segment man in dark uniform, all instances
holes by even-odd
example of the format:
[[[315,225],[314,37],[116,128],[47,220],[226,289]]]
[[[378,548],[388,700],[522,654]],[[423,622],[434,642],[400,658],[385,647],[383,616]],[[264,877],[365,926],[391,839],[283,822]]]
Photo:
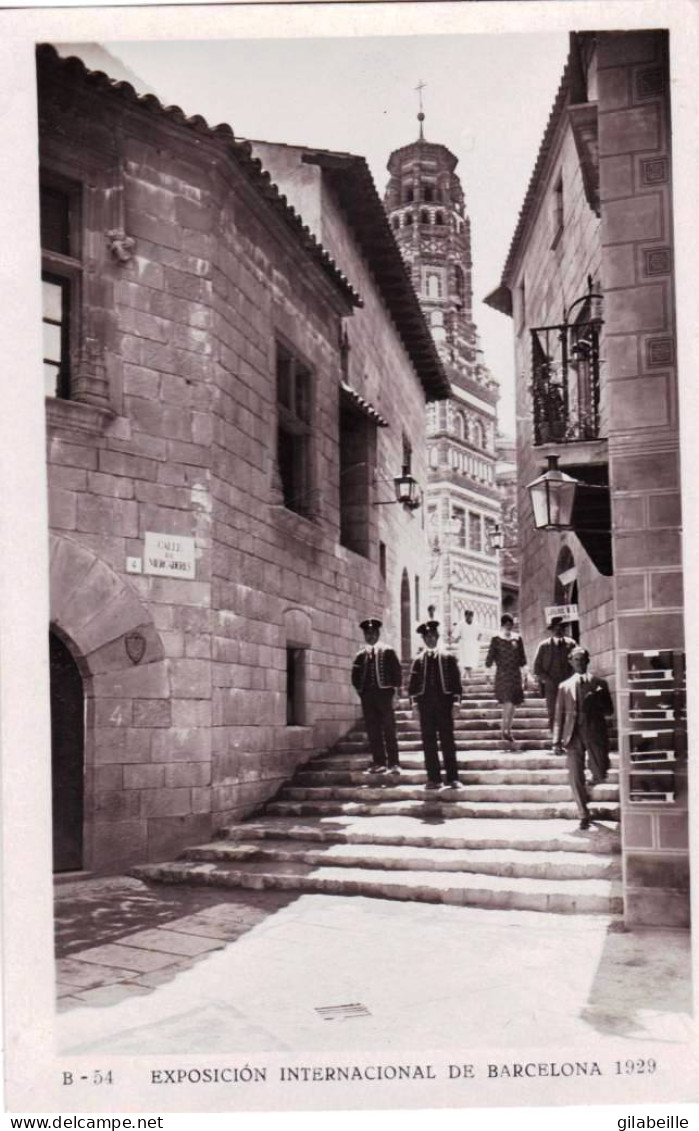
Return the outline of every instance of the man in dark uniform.
[[[538,645],[533,666],[533,674],[540,682],[546,700],[549,728],[553,729],[557,693],[560,683],[571,675],[573,670],[569,660],[570,653],[576,644],[575,640],[564,634],[562,617],[556,616],[551,618],[548,628],[550,635]]]
[[[439,789],[441,782],[441,771],[438,750],[438,737],[441,748],[447,786],[456,789],[460,787],[454,736],[453,713],[454,704],[461,699],[462,687],[457,658],[439,648],[439,622],[429,619],[418,627],[417,632],[423,637],[424,648],[413,662],[409,682],[408,693],[418,706],[423,749],[428,779],[426,789]]]
[[[377,618],[367,618],[360,623],[367,644],[357,654],[353,662],[351,680],[360,698],[373,761],[366,772],[373,773],[400,773],[399,757],[393,705],[394,693],[400,689],[403,671],[394,649],[378,644],[382,622]]]
[[[575,673],[560,684],[557,696],[553,735],[553,749],[556,754],[566,754],[569,780],[580,819],[580,828],[585,831],[590,825],[587,788],[585,781],[585,758],[587,754],[591,775],[591,786],[599,785],[606,780],[609,767],[609,742],[606,717],[613,714],[614,707],[607,681],[588,673],[589,655],[586,649],[576,646],[569,655]]]

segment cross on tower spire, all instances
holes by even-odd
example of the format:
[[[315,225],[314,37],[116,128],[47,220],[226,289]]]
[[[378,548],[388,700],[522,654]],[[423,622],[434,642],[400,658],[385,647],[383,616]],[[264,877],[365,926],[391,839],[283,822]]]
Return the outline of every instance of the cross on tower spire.
[[[424,140],[423,125],[425,118],[423,107],[423,98],[422,91],[426,88],[427,84],[420,80],[415,90],[418,94],[419,100],[419,112],[417,116],[420,126],[420,140]]]

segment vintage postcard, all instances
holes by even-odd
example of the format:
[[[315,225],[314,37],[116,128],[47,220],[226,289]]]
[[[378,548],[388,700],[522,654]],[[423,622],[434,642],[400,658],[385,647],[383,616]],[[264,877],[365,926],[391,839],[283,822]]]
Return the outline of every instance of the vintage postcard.
[[[86,7],[0,12],[3,228],[0,259],[6,321],[1,598],[5,1099],[11,1112],[143,1113],[535,1108],[612,1104],[631,1128],[686,1128],[673,1106],[699,1098],[692,973],[690,832],[698,799],[689,757],[696,725],[697,639],[692,592],[696,474],[696,6],[689,3],[395,3]]]

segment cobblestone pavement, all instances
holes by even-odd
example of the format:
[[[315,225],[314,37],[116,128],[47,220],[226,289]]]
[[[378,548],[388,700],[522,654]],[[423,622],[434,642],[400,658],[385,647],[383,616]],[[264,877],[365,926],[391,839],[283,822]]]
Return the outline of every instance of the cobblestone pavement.
[[[58,1007],[60,1011],[79,1005],[110,1005],[129,997],[146,994],[193,965],[198,959],[233,942],[297,897],[286,892],[225,891],[218,889],[152,885],[127,877],[111,877],[57,884],[55,891],[55,943]]]

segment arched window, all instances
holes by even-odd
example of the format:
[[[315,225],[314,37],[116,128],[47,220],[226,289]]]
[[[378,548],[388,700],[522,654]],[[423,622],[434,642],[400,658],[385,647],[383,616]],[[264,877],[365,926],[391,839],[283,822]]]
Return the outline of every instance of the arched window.
[[[426,210],[422,210],[420,213],[420,223],[427,225],[431,223],[430,213]]]
[[[435,224],[440,225],[444,225],[444,216],[442,212],[438,211],[435,215]]]
[[[428,272],[426,279],[427,298],[441,298],[441,278],[439,274],[435,272]]]
[[[400,219],[399,215],[394,215],[392,222],[393,228],[397,230],[400,226]]]
[[[424,201],[428,203],[433,201],[435,198],[435,191],[434,186],[428,184],[424,185],[423,197]]]
[[[405,185],[404,188],[404,199],[406,203],[412,203],[414,200],[414,189],[412,185]]]
[[[455,292],[459,299],[459,300],[463,302],[465,290],[463,269],[457,264],[454,269],[454,280]]]
[[[472,438],[474,445],[481,448],[483,447],[483,426],[480,421],[476,420],[473,425]]]
[[[430,448],[429,459],[429,464],[431,468],[436,469],[439,463],[439,453],[437,447]]]
[[[412,212],[406,212],[405,215],[405,223],[407,227],[413,224],[413,216]]]
[[[458,411],[455,416],[455,431],[460,439],[465,439],[465,421],[463,412]]]

